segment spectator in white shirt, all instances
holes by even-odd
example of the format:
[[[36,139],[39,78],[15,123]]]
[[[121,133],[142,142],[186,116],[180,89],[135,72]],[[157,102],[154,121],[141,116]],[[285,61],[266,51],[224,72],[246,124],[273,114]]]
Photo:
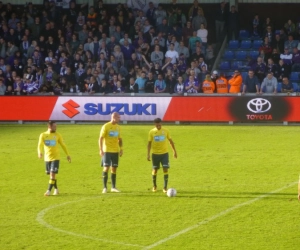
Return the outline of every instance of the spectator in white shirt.
[[[208,32],[203,23],[200,25],[200,29],[197,30],[197,35],[200,39],[201,37],[203,49],[204,52],[207,44],[207,40]]]
[[[166,63],[169,57],[170,59],[172,64],[176,63],[179,57],[178,52],[174,50],[174,43],[171,43],[168,51],[167,51],[165,55],[166,61]]]

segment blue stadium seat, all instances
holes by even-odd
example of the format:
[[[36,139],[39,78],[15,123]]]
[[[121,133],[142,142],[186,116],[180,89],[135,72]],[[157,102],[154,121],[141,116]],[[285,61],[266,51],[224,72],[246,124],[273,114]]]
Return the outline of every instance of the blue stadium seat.
[[[299,88],[299,87],[298,83],[293,82],[292,85],[293,83],[293,88],[294,92],[298,92]]]
[[[299,82],[300,80],[299,75],[300,77],[300,72],[291,72],[289,80],[293,82]]]
[[[282,89],[282,83],[280,82],[278,82],[277,87],[277,92],[280,93]]]
[[[252,45],[252,42],[249,40],[243,40],[242,42],[241,40],[240,49],[250,49]]]
[[[229,70],[230,68],[230,63],[227,61],[221,61],[220,65],[219,66],[220,70]]]
[[[228,45],[228,49],[238,49],[239,47],[239,41],[237,40],[230,40]]]
[[[257,50],[252,50],[251,52],[250,50],[248,54],[251,59],[257,59],[257,58],[259,55],[259,51],[258,50],[256,51]]]
[[[236,69],[241,70],[242,69],[244,64],[243,63],[242,61],[232,61],[231,64],[231,69],[234,70],[238,70]]]
[[[248,72],[247,71],[243,71],[242,73],[241,71],[241,75],[244,82],[247,76],[248,76]]]
[[[242,83],[240,88],[240,92],[243,92],[244,84],[245,83]]]
[[[248,30],[240,30],[239,33],[239,39],[241,40],[245,40],[249,39],[250,34]]]
[[[241,51],[239,50],[235,52],[235,59],[240,60],[246,60],[247,56],[247,52],[245,51]]]
[[[226,50],[223,56],[223,59],[229,60],[233,60],[234,58],[234,52],[230,50]]]
[[[261,40],[254,40],[252,45],[252,49],[260,49],[258,48],[262,45],[263,41]]]

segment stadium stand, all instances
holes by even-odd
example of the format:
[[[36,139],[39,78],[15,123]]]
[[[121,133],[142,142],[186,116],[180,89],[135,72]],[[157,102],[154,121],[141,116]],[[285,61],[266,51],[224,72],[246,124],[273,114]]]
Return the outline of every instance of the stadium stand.
[[[300,72],[291,72],[289,80],[292,82],[295,82],[300,83],[300,77],[299,79],[300,73]]]
[[[248,72],[242,71],[241,74],[244,81],[248,75]]]
[[[246,50],[244,49],[249,49],[252,47],[252,43],[251,40],[244,40],[242,41],[241,41],[240,45],[240,49]]]
[[[247,30],[240,30],[239,33],[239,40],[246,40],[250,38],[250,32]]]
[[[259,51],[257,50],[251,50],[250,52],[249,50],[248,56],[252,59],[256,60],[256,59],[259,55]]]
[[[228,45],[228,49],[239,49],[239,41],[237,40],[230,40]]]
[[[3,25],[0,29],[0,36],[4,41],[4,45],[0,44],[0,67],[5,84],[15,88],[16,84],[15,73],[21,78],[22,83],[29,82],[24,93],[18,90],[19,94],[34,94],[37,90],[29,91],[31,84],[37,84],[39,92],[59,95],[65,92],[71,93],[100,93],[99,88],[104,78],[111,89],[107,93],[114,93],[118,80],[123,87],[116,90],[123,93],[129,85],[129,80],[132,75],[135,79],[139,79],[143,70],[147,78],[149,71],[155,72],[151,54],[154,49],[155,38],[159,38],[159,49],[161,53],[158,57],[162,71],[167,81],[167,71],[171,72],[173,77],[180,73],[186,78],[191,67],[191,62],[195,62],[195,66],[201,70],[201,66],[206,65],[208,72],[215,69],[225,71],[228,76],[232,74],[232,70],[238,69],[242,75],[247,75],[247,70],[254,66],[258,56],[262,56],[265,62],[274,55],[270,53],[263,54],[260,49],[266,36],[263,26],[257,35],[250,27],[243,26],[232,38],[238,40],[230,40],[222,46],[219,55],[214,54],[219,48],[214,51],[210,48],[215,48],[210,41],[201,44],[199,37],[193,37],[193,28],[187,29],[186,22],[198,18],[195,12],[192,16],[182,13],[181,19],[175,20],[168,10],[169,5],[162,6],[158,13],[149,10],[148,5],[144,11],[132,9],[124,4],[111,4],[107,5],[100,1],[98,6],[80,5],[70,0],[69,9],[62,10],[59,6],[55,7],[55,1],[45,1],[45,5],[38,6],[30,2],[25,5],[23,13],[16,8],[11,13],[16,13],[22,26],[20,32],[14,23],[18,23],[8,14],[2,18]],[[165,56],[173,42],[175,49],[170,54],[183,53],[184,55],[176,63],[183,62],[176,71],[172,64],[168,65]],[[281,39],[289,46],[288,39],[289,31],[282,32],[283,25],[273,28],[273,34],[280,34]],[[290,81],[296,84],[300,83],[300,72],[292,72],[289,77]],[[299,44],[300,32],[296,35],[292,45]],[[191,37],[184,40],[184,46],[179,48],[178,44],[183,37]],[[171,86],[178,78],[174,77],[166,85]],[[158,15],[162,14],[164,18],[156,18],[150,13]],[[33,13],[31,17],[26,17],[22,14]],[[102,10],[107,11],[106,16],[102,16]],[[128,47],[124,47],[125,40],[128,41]],[[204,58],[204,62],[199,62],[199,57]],[[270,45],[274,50],[270,35]],[[49,40],[49,36],[54,40],[54,44]],[[41,22],[34,23],[36,18]],[[62,18],[54,19],[55,15]],[[199,53],[194,53],[197,47]],[[6,66],[11,69],[6,72]],[[217,55],[219,60],[214,62]],[[117,9],[110,9],[113,5]],[[205,20],[203,15],[200,20]],[[93,90],[89,85],[94,85]],[[176,57],[172,62],[176,62]],[[123,21],[127,22],[126,26]],[[41,72],[40,76],[37,71]]]
[[[247,56],[247,52],[242,50],[237,50],[235,53],[235,59],[238,60],[246,60]]]
[[[281,93],[282,87],[282,83],[280,82],[278,82],[277,87],[277,92],[280,93]]]
[[[235,55],[233,51],[231,50],[226,50],[223,56],[223,59],[228,60],[233,60],[235,57]]]
[[[221,61],[220,65],[219,66],[220,70],[225,71],[226,70],[230,70],[231,68],[230,63],[227,61]]]
[[[241,70],[242,69],[244,65],[243,61],[232,61],[231,64],[231,70],[238,70],[236,69]]]
[[[294,92],[298,92],[299,88],[299,87],[298,83],[293,82],[293,84],[292,82],[293,86]]]
[[[252,45],[252,49],[254,49],[258,50],[261,46],[263,43],[263,41],[261,40],[254,40]]]

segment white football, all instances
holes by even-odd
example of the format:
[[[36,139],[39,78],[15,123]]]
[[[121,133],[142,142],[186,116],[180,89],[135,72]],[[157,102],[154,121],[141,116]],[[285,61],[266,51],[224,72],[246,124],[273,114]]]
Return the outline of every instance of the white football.
[[[167,191],[167,196],[170,197],[175,197],[177,193],[176,189],[172,188],[169,188]]]

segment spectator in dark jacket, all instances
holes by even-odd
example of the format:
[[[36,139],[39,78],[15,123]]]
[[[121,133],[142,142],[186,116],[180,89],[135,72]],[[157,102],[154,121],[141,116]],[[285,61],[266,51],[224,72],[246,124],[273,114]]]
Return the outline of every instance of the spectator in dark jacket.
[[[238,39],[239,25],[239,15],[234,5],[233,6],[232,4],[231,9],[228,15],[228,40],[236,40]]]
[[[127,86],[126,92],[129,93],[139,93],[139,87],[137,83],[135,83],[135,80],[132,76],[129,81],[129,86]]]

